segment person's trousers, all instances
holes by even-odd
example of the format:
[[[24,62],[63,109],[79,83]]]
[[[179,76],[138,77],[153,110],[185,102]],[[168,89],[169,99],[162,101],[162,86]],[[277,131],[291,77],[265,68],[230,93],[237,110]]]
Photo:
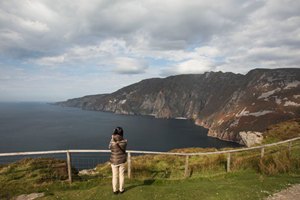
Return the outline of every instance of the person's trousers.
[[[118,176],[119,178],[119,190],[120,192],[124,191],[124,175],[125,167],[125,163],[121,163],[123,164],[119,164],[117,165],[111,164],[113,177],[112,178],[112,182],[113,190],[114,192],[118,191]]]

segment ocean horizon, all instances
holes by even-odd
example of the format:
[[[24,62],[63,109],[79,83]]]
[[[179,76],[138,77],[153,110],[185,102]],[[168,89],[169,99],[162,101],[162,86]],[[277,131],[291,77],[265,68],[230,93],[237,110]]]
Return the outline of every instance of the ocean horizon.
[[[152,116],[126,115],[119,115],[108,112],[83,110],[79,108],[55,106],[44,102],[12,102],[8,103],[0,102],[0,153],[60,150],[81,149],[108,150],[108,147],[114,127],[121,126],[124,130],[124,138],[128,140],[127,150],[150,151],[166,152],[175,149],[194,147],[211,148],[239,147],[242,145],[232,142],[224,141],[207,136],[208,129],[195,125],[193,120],[179,119],[158,119]],[[91,157],[100,157],[103,163],[109,160],[109,155],[101,155],[97,154],[90,154]],[[86,158],[88,154],[78,154],[77,158]],[[5,162],[3,156],[0,160],[0,164]]]

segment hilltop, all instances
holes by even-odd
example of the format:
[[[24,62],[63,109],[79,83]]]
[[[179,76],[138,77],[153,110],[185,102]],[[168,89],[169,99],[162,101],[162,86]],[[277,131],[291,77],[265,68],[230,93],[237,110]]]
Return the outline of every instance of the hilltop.
[[[165,78],[157,78],[149,79],[130,85],[110,94],[99,95],[66,100],[68,101],[54,103],[54,105],[81,107],[83,109],[113,112],[117,114],[142,115],[153,115],[158,118],[172,118],[181,117],[194,120],[196,124],[209,129],[208,136],[215,137],[224,140],[233,141],[241,144],[245,144],[240,133],[253,134],[252,132],[265,132],[268,126],[294,118],[300,117],[300,69],[294,68],[289,69],[256,69],[249,71],[246,75],[236,74],[229,72],[207,72],[203,74],[178,75]]]
[[[231,154],[231,172],[226,174],[226,155],[222,154],[198,156],[191,156],[189,162],[188,179],[183,179],[185,164],[185,156],[163,155],[154,155],[136,156],[132,157],[132,179],[126,179],[125,184],[125,192],[122,197],[124,199],[131,199],[135,198],[142,199],[223,199],[259,199],[265,197],[296,184],[300,184],[299,173],[300,160],[299,141],[294,141],[291,156],[289,153],[287,144],[265,148],[265,158],[261,160],[260,149]],[[10,199],[14,197],[25,193],[42,192],[46,195],[40,199],[98,199],[113,198],[111,186],[111,170],[110,163],[99,164],[96,168],[90,170],[89,174],[80,173],[77,169],[72,168],[73,185],[68,184],[67,165],[65,161],[52,158],[43,158],[33,159],[27,158],[20,161],[0,166],[0,199]],[[263,142],[264,144],[300,136],[300,119],[294,119],[282,123],[270,126],[264,136],[266,136]],[[187,148],[185,149],[175,149],[170,152],[181,152],[190,153],[219,151],[212,148]],[[221,149],[220,151],[228,149]]]

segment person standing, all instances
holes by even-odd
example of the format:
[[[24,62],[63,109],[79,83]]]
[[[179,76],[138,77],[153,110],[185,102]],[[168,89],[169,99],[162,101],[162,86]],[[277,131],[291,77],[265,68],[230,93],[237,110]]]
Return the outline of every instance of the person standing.
[[[120,127],[118,127],[114,129],[112,136],[112,138],[109,144],[109,148],[111,149],[110,163],[111,161],[112,172],[113,176],[112,177],[112,182],[113,192],[116,196],[118,193],[123,194],[125,190],[124,189],[124,177],[125,165],[127,158],[126,148],[127,146],[127,140],[123,138],[123,129]],[[118,177],[119,179],[119,191],[118,188]]]

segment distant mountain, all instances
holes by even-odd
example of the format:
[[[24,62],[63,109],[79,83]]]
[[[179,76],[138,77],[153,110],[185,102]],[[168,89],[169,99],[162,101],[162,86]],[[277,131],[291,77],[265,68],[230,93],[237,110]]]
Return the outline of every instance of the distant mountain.
[[[99,100],[104,97],[108,95],[106,94],[101,94],[97,95],[91,95],[78,98],[70,99],[66,101],[53,103],[50,105],[57,105],[69,107],[76,107],[84,109],[87,106],[94,103],[98,100]]]
[[[182,117],[194,120],[196,124],[209,129],[208,136],[216,137],[223,140],[233,141],[244,144],[239,132],[244,132],[248,133],[249,131],[264,132],[270,124],[274,124],[294,118],[300,117],[300,69],[294,68],[288,69],[256,69],[252,70],[245,75],[231,73],[213,72],[207,72],[203,74],[180,75],[168,77],[163,79],[159,78],[148,79],[125,87],[111,94],[89,96],[56,103],[54,105],[70,106],[81,107],[82,109],[114,112],[118,114],[143,115],[153,115],[158,118],[171,118]]]

